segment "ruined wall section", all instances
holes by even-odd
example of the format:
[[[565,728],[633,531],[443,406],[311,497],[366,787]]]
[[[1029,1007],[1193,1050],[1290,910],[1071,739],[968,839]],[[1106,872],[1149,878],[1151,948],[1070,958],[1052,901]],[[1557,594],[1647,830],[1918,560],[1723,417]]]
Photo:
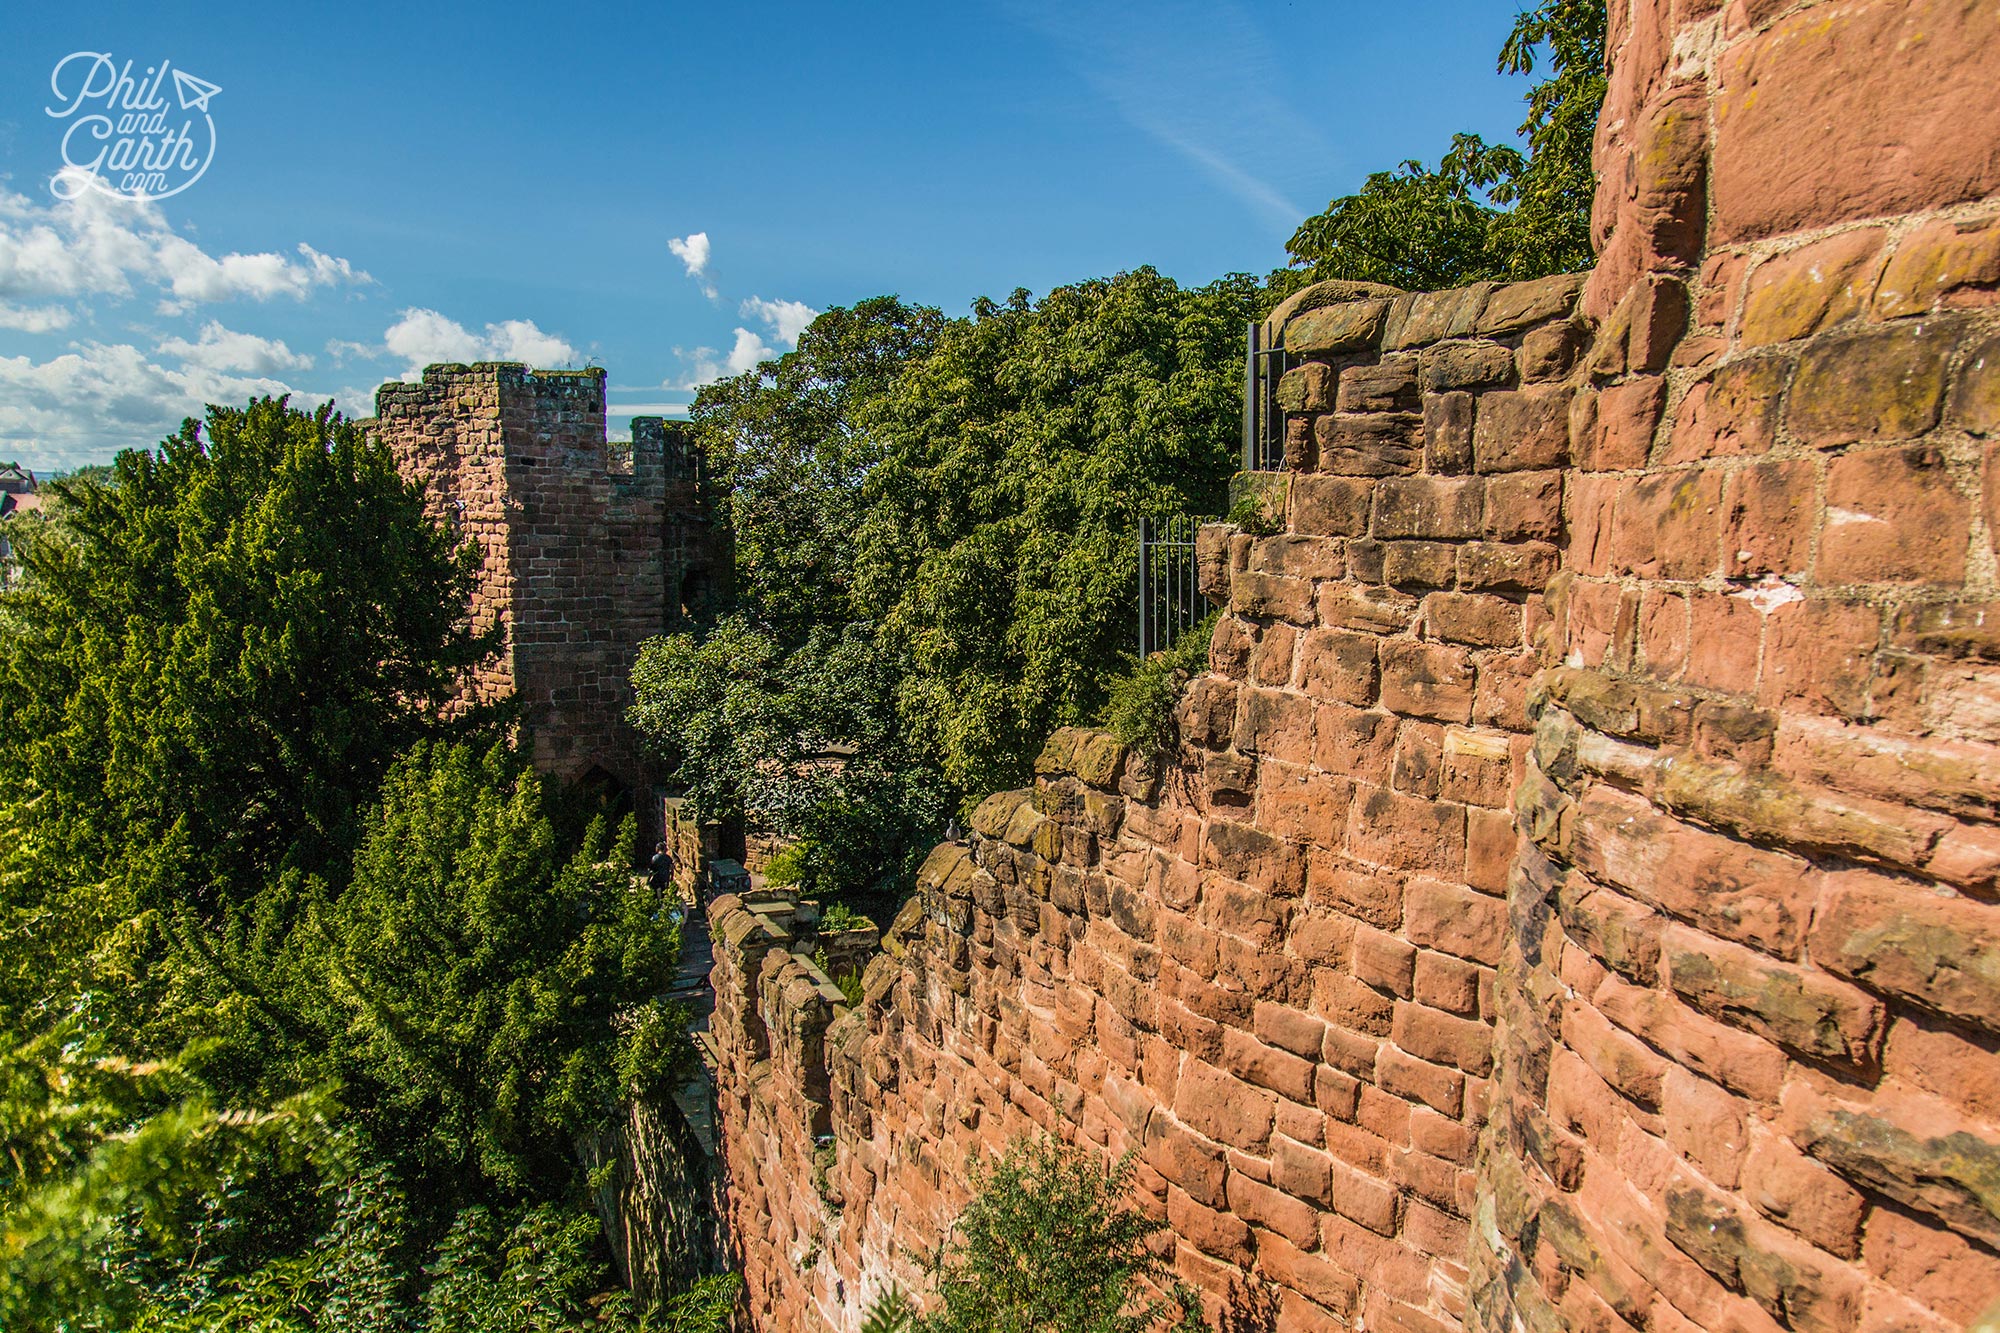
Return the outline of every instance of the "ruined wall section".
[[[1549,591],[1560,661],[1535,686],[1535,751],[1516,801],[1524,833],[1500,988],[1500,1082],[1481,1162],[1472,1323],[1481,1329],[1944,1329],[1965,1327],[2000,1291],[2000,636],[1995,564],[2000,336],[2000,105],[1982,91],[2000,69],[2000,12],[1991,5],[1894,0],[1810,4],[1613,1],[1611,90],[1599,128],[1598,266],[1581,304],[1600,324],[1574,418],[1562,572]]]
[[[405,474],[423,482],[438,516],[482,545],[482,561],[472,602],[476,626],[503,625],[506,639],[500,656],[465,685],[463,705],[517,696],[538,769],[574,780],[600,770],[636,792],[649,837],[659,812],[646,790],[647,767],[623,714],[629,702],[629,673],[641,642],[668,627],[687,581],[710,578],[720,559],[705,510],[695,447],[684,429],[654,418],[635,418],[630,445],[606,443],[604,371],[534,371],[512,363],[430,366],[419,383],[384,385],[378,393],[378,417],[369,426],[392,447]]]
[[[1448,1329],[1465,1315],[1474,1146],[1491,1094],[1495,978],[1515,836],[1507,805],[1529,751],[1527,695],[1551,621],[1542,591],[1559,567],[1563,464],[1585,337],[1571,314],[1583,277],[1415,296],[1339,283],[1314,289],[1276,316],[1300,365],[1284,379],[1295,472],[1270,491],[1285,533],[1257,537],[1215,525],[1201,533],[1204,588],[1228,604],[1204,674],[1181,701],[1179,750],[1156,764],[1095,733],[1062,731],[1049,743],[1032,790],[996,795],[975,812],[970,844],[937,849],[850,1013],[822,1009],[766,920],[719,902],[716,911],[720,1123],[730,1178],[731,1225],[757,1328],[856,1328],[866,1301],[890,1281],[922,1288],[918,1257],[939,1243],[969,1196],[967,1166],[1024,1133],[1047,1131],[1115,1157],[1138,1153],[1142,1199],[1167,1226],[1173,1264],[1234,1327]],[[825,1070],[809,1065],[823,1031]]]

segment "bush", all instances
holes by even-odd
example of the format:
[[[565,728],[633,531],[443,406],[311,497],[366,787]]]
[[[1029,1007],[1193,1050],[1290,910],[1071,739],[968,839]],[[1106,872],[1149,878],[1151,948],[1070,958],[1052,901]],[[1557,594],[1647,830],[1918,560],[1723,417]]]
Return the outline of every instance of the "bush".
[[[998,1161],[973,1171],[974,1198],[955,1223],[951,1241],[931,1263],[939,1304],[929,1315],[913,1316],[900,1294],[893,1291],[872,1309],[867,1327],[889,1333],[902,1328],[917,1333],[1140,1333],[1161,1329],[1184,1333],[1206,1329],[1196,1297],[1144,1243],[1159,1227],[1127,1202],[1135,1166],[1128,1155],[1107,1171],[1088,1152],[1045,1137],[1014,1143]],[[1131,1288],[1142,1280],[1169,1293],[1151,1301],[1140,1299]]]
[[[780,887],[797,885],[803,880],[809,849],[804,842],[796,842],[788,845],[768,861],[762,873],[766,883],[771,886]]]
[[[819,929],[821,933],[836,933],[875,925],[869,917],[853,912],[844,902],[836,902],[827,907],[821,918]]]
[[[1104,713],[1104,727],[1125,744],[1143,752],[1157,754],[1170,747],[1173,741],[1172,711],[1187,680],[1205,669],[1218,615],[1213,612],[1199,624],[1189,628],[1171,649],[1149,656],[1111,686],[1109,701]]]

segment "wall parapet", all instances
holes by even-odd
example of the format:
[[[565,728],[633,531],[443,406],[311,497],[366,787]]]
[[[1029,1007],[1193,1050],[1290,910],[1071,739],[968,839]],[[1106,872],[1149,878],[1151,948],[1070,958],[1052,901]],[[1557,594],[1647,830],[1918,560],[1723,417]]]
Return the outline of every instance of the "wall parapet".
[[[1135,1185],[1177,1269],[1234,1328],[1453,1330],[1943,1330],[1970,1326],[2000,1290],[2000,513],[2000,105],[1966,91],[1966,122],[1902,151],[1905,81],[1925,88],[1910,125],[1943,127],[1942,89],[2000,73],[2000,9],[1932,0],[1759,4],[1613,0],[1591,273],[1426,293],[1322,283],[1271,317],[1299,364],[1280,380],[1287,473],[1254,481],[1283,532],[1200,531],[1200,590],[1223,606],[1205,672],[1178,700],[1176,747],[1152,760],[1086,730],[1053,736],[1029,789],[988,798],[964,843],[939,847],[863,979],[863,1001],[819,1028],[828,1139],[812,1137],[810,1040],[732,1072],[724,1138],[734,1178],[758,1177],[735,1239],[760,1327],[852,1329],[886,1283],[909,1286],[967,1198],[967,1163],[1035,1131],[1139,1161]],[[763,969],[818,1022],[806,978],[758,956]],[[788,1147],[776,1142],[759,1081],[787,1089]]]

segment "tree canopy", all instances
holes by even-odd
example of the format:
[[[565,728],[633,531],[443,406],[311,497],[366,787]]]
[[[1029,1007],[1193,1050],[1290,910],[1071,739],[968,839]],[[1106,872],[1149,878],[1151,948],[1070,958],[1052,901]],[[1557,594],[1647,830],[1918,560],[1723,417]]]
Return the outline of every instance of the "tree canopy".
[[[538,779],[492,716],[445,722],[438,705],[489,645],[467,623],[472,549],[456,547],[384,450],[337,416],[264,400],[192,421],[157,450],[123,453],[107,477],[61,482],[45,519],[19,532],[24,575],[0,599],[0,941],[0,1179],[0,1325],[28,1330],[256,1328],[451,1333],[634,1327],[639,1312],[599,1301],[610,1278],[576,1143],[602,1130],[643,1081],[674,1078],[682,1027],[655,1002],[676,964],[677,916],[630,870],[632,830],[589,819],[585,801]],[[532,1309],[507,1293],[535,1284]]]
[[[1022,780],[1051,728],[1096,717],[1128,661],[1136,518],[1220,512],[1234,462],[1241,331],[1270,301],[1259,282],[1239,274],[1193,290],[1146,269],[976,306],[971,319],[948,319],[886,297],[820,316],[793,353],[699,393],[694,414],[714,477],[729,481],[739,532],[737,597],[715,617],[649,643],[635,671],[632,719],[710,818],[748,817],[806,843],[807,890],[868,896],[873,907],[907,881],[955,805]]]

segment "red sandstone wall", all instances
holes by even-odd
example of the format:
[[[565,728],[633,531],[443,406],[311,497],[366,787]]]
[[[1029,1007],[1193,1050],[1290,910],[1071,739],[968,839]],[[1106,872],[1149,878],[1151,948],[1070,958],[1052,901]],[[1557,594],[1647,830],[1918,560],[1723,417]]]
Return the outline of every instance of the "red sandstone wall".
[[[1611,93],[1599,130],[1598,269],[1578,279],[1407,296],[1354,284],[1324,284],[1273,317],[1304,364],[1280,388],[1290,417],[1284,536],[1204,531],[1205,587],[1229,601],[1204,675],[1181,701],[1181,751],[1155,767],[1086,732],[1052,739],[1034,789],[988,800],[968,846],[938,849],[851,1013],[826,991],[789,926],[732,901],[717,905],[719,1097],[735,1244],[756,1328],[847,1328],[886,1281],[906,1284],[965,1201],[966,1158],[1035,1128],[1140,1159],[1141,1199],[1163,1220],[1173,1260],[1233,1328],[1950,1330],[2000,1298],[2000,307],[2000,5],[1964,1],[1613,0]]]
[[[1286,1329],[1455,1327],[1466,1307],[1474,1145],[1492,1089],[1494,991],[1515,833],[1506,806],[1528,753],[1527,691],[1552,623],[1541,589],[1557,573],[1564,456],[1583,336],[1570,317],[1581,277],[1411,297],[1339,285],[1314,290],[1288,310],[1287,346],[1313,359],[1282,387],[1296,426],[1286,535],[1266,538],[1203,530],[1204,587],[1231,604],[1213,641],[1212,667],[1182,701],[1183,752],[1163,768],[1131,759],[1106,738],[1066,731],[1050,743],[1035,790],[994,796],[975,813],[970,848],[941,847],[867,981],[864,1005],[827,1028],[824,1106],[776,1043],[779,1027],[812,1029],[758,982],[775,974],[741,939],[789,956],[790,943],[726,916],[717,919],[719,1009],[762,1016],[768,1047],[749,1025],[724,1029],[721,1088],[733,1215],[759,1328],[852,1327],[861,1300],[890,1278],[914,1284],[914,1256],[936,1242],[964,1201],[967,1159],[1038,1127],[1140,1158],[1147,1203],[1170,1227],[1175,1266],[1207,1292],[1214,1316],[1263,1308]],[[802,1188],[814,1120],[833,1134],[826,1190]]]
[[[1994,602],[2000,325],[1990,308],[2000,272],[1999,6],[1926,0],[1801,4],[1681,1],[1613,6],[1613,80],[1599,135],[1599,263],[1582,306],[1603,321],[1575,419],[1563,567],[1549,598],[1563,665],[1537,681],[1535,750],[1515,800],[1524,837],[1511,897],[1494,1120],[1481,1159],[1472,1323],[1479,1328],[1940,1329],[1963,1327],[2000,1295],[2000,827],[2000,603]]]

